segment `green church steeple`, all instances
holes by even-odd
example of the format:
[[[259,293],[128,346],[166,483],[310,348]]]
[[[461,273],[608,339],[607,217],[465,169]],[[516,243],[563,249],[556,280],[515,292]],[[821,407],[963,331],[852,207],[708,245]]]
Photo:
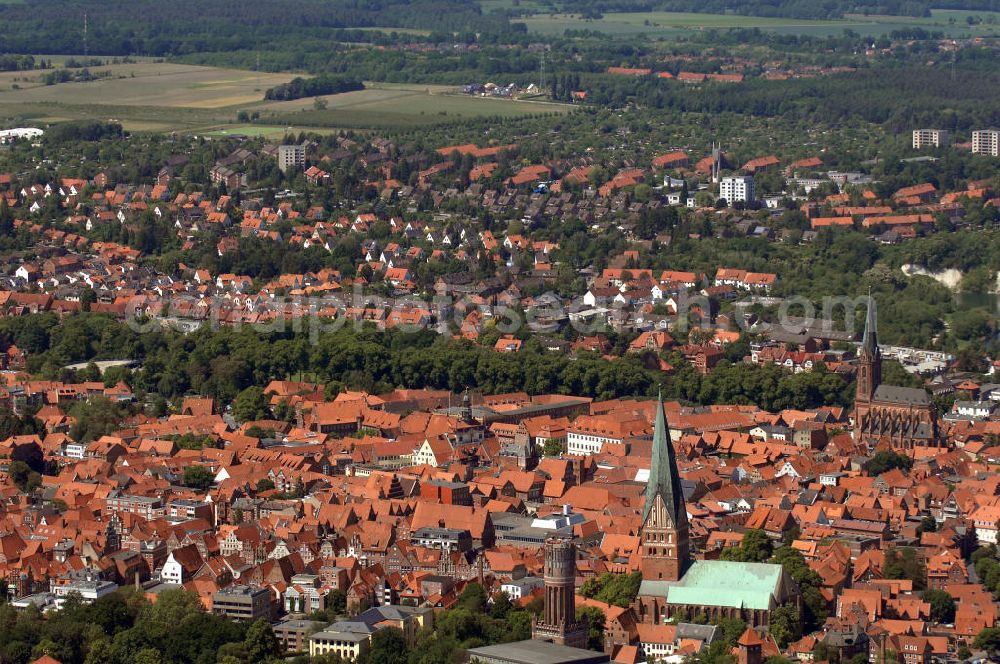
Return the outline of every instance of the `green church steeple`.
[[[647,519],[657,496],[661,496],[667,512],[676,528],[686,523],[686,508],[674,451],[671,443],[661,395],[658,394],[653,437],[650,473],[645,494],[645,504],[643,514],[643,521]]]

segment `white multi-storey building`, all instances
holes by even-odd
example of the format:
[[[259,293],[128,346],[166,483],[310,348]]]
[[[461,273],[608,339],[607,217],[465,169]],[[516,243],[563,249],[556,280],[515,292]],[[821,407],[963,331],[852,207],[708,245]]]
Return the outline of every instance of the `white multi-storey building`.
[[[949,141],[949,134],[947,130],[935,129],[920,129],[912,131],[912,145],[913,149],[933,148],[942,148],[947,146]]]
[[[1000,156],[1000,130],[994,129],[984,130],[974,131],[972,135],[972,150],[973,154],[981,154],[996,157]]]
[[[727,203],[731,205],[736,202],[749,202],[754,200],[755,196],[754,180],[752,176],[732,176],[722,178],[720,185],[720,198],[725,199]]]

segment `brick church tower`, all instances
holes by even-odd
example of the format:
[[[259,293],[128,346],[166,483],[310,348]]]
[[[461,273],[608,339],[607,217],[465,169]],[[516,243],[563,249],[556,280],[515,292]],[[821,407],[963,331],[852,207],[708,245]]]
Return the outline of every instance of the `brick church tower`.
[[[886,440],[895,448],[907,450],[919,446],[940,446],[935,408],[925,389],[887,385],[882,383],[882,358],[877,339],[877,313],[875,300],[869,294],[865,328],[861,347],[858,354],[854,418],[855,440],[874,446]]]
[[[658,397],[652,448],[652,455],[650,473],[646,491],[642,525],[640,531],[642,579],[652,581],[678,581],[686,571],[690,563],[689,532],[685,503],[673,448],[671,443],[664,413],[662,399]]]
[[[738,653],[737,664],[761,664],[762,658],[762,650],[763,642],[753,628],[748,627],[737,641]]]
[[[571,540],[559,538],[551,538],[546,541],[544,549],[544,580],[545,588],[543,617],[533,625],[532,639],[549,641],[561,645],[586,649],[588,637],[586,624],[576,621],[575,594],[576,560],[576,548]]]
[[[882,358],[877,339],[876,305],[873,297],[869,294],[865,329],[862,343],[858,357],[856,395],[856,403],[867,404],[872,400],[878,387],[881,383],[881,364]]]

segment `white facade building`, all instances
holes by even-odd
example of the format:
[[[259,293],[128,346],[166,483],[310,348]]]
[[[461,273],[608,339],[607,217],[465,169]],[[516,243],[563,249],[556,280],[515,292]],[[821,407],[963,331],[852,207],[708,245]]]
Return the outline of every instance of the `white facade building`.
[[[162,583],[179,584],[183,584],[183,568],[180,563],[176,561],[171,551],[166,561],[163,564],[160,575],[160,579]]]
[[[912,145],[913,149],[933,148],[942,148],[947,146],[949,142],[949,134],[947,130],[935,129],[921,129],[912,131]]]
[[[975,510],[970,516],[974,524],[977,540],[980,545],[991,544],[997,544],[998,540],[997,534],[1000,527],[1000,507],[994,506],[982,506]]]
[[[106,595],[114,592],[119,586],[115,583],[110,581],[92,580],[76,580],[66,584],[51,584],[52,593],[55,597],[55,606],[60,609],[69,593],[78,593],[83,604],[89,604]]]
[[[972,135],[972,150],[973,154],[981,154],[996,157],[1000,156],[1000,130],[994,129],[989,130],[984,130],[974,131]]]
[[[534,576],[529,576],[519,579],[506,582],[501,585],[501,591],[505,592],[511,600],[518,600],[525,596],[530,595],[532,591],[543,586],[545,581],[540,577]]]
[[[738,202],[749,202],[754,200],[755,196],[754,180],[752,176],[732,176],[722,178],[720,185],[720,192],[719,197],[726,200],[729,205]]]

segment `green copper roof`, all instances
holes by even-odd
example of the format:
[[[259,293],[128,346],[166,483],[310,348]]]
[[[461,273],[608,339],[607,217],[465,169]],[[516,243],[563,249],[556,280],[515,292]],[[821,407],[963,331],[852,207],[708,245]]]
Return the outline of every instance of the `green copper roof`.
[[[676,528],[686,522],[686,508],[674,452],[668,433],[662,398],[658,395],[654,430],[650,473],[645,495],[645,504],[643,514],[643,521],[647,518],[657,495],[661,496]]]
[[[676,582],[643,580],[638,595],[643,596],[665,597],[668,604],[729,607],[765,610],[771,608],[771,597],[777,595],[782,573],[782,566],[773,564],[702,560],[693,563],[680,581]]]

